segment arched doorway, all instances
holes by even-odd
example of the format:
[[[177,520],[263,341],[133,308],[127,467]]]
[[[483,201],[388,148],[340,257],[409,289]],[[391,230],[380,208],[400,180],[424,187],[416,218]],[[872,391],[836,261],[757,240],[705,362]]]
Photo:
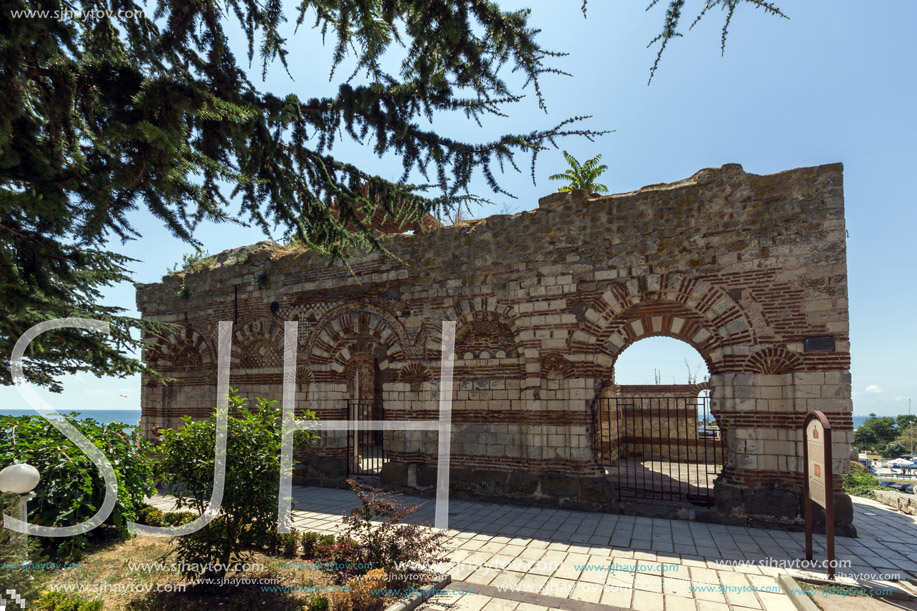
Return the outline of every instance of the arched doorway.
[[[635,342],[619,353],[614,365],[612,383],[605,386],[592,407],[598,434],[597,459],[613,481],[621,499],[627,501],[687,502],[699,505],[712,505],[714,500],[713,487],[725,461],[724,437],[711,411],[710,390],[707,366],[703,357],[690,344],[667,337],[650,337]]]
[[[348,475],[379,475],[386,460],[383,431],[361,426],[364,422],[376,422],[384,420],[383,391],[383,378],[380,366],[379,353],[385,354],[385,348],[371,340],[358,340],[350,346],[350,357],[345,368],[345,376],[347,383],[348,420],[352,423],[352,428],[348,433]]]

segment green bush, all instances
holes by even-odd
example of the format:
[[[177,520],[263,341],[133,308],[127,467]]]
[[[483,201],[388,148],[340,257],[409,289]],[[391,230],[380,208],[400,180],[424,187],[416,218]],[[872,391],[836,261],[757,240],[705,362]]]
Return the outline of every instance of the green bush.
[[[140,509],[137,514],[136,522],[146,525],[158,527],[164,526],[165,512],[155,507],[147,505]]]
[[[65,526],[78,524],[92,517],[103,502],[105,491],[104,481],[91,459],[45,419],[38,416],[0,416],[0,469],[16,462],[26,462],[37,468],[42,478],[29,503],[29,518],[32,523],[47,526]],[[112,525],[119,536],[128,536],[127,522],[136,521],[144,497],[155,493],[150,445],[137,427],[118,423],[101,424],[91,419],[77,420],[70,414],[65,419],[105,453],[113,466],[118,482],[118,498],[114,510],[105,523]],[[85,550],[91,537],[102,534],[100,528],[85,534],[64,538],[41,538],[45,550],[56,558],[75,559]]]
[[[103,608],[103,600],[85,601],[73,595],[60,592],[52,592],[45,594],[29,608],[38,611],[101,611]]]
[[[187,511],[173,512],[165,512],[157,508],[150,506],[144,506],[138,513],[137,523],[158,527],[173,527],[185,525],[197,519],[198,515],[192,512]]]
[[[171,527],[183,526],[197,519],[200,515],[193,512],[185,511],[181,511],[177,512],[164,512],[162,521],[164,526]]]
[[[901,457],[907,453],[907,449],[900,443],[893,442],[885,445],[880,452],[883,458],[888,458],[892,459]]]
[[[314,532],[303,532],[301,538],[301,545],[303,556],[308,559],[315,557],[316,550],[319,540],[319,534]]]
[[[327,597],[323,596],[318,596],[311,599],[307,607],[306,606],[306,611],[329,611],[329,601]]]
[[[879,480],[875,477],[860,463],[851,462],[850,471],[842,476],[844,491],[850,495],[874,499],[875,497],[873,490],[881,488]]]
[[[276,527],[282,428],[275,402],[256,399],[256,408],[251,410],[235,390],[230,390],[225,487],[218,518],[199,531],[179,538],[176,553],[183,566],[218,566],[208,574],[186,573],[189,578],[224,577],[226,565],[251,554],[250,545],[264,542],[271,546]],[[200,515],[209,501],[213,489],[216,419],[215,414],[206,420],[194,422],[188,417],[183,418],[185,426],[177,430],[163,430],[160,467],[162,480],[177,498],[177,508],[190,507]],[[298,449],[306,449],[315,437],[310,431],[303,431],[296,434],[295,445]],[[304,419],[314,419],[314,413],[308,412]]]
[[[20,566],[27,557],[30,562],[40,563],[48,558],[41,553],[40,544],[36,537],[27,537],[24,544],[22,539],[15,540],[15,533],[0,526],[0,596],[9,589],[14,590],[25,599],[31,600],[37,597],[40,589],[38,581],[34,579],[34,572]],[[19,495],[0,493],[0,512],[15,517],[19,517]]]
[[[280,547],[284,555],[288,557],[293,557],[295,556],[299,546],[300,537],[299,532],[295,529],[291,529],[291,532],[286,534],[278,534]]]

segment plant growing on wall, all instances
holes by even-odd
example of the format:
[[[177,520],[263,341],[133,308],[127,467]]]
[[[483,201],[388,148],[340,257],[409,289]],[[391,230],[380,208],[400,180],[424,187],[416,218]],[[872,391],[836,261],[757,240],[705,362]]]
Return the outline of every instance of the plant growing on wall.
[[[607,165],[599,164],[601,153],[581,164],[564,149],[563,154],[570,166],[565,172],[548,176],[552,180],[566,180],[568,184],[561,186],[558,191],[567,192],[577,189],[583,189],[590,193],[605,193],[609,191],[605,185],[594,182],[598,177],[607,170]]]
[[[178,538],[176,553],[179,561],[191,568],[194,564],[214,566],[211,576],[189,571],[188,577],[223,577],[226,565],[252,553],[245,543],[268,541],[276,529],[282,435],[282,428],[275,402],[256,398],[254,408],[248,407],[246,399],[240,397],[237,390],[231,389],[229,399],[228,435],[226,445],[226,480],[220,512],[208,526],[194,533]],[[181,429],[164,429],[159,470],[163,482],[178,499],[177,508],[188,507],[202,514],[211,496],[213,486],[216,421],[215,415],[204,421],[193,421],[187,416],[183,418],[185,424]],[[294,447],[305,450],[317,437],[310,431],[301,431],[296,434]],[[315,414],[309,410],[297,420],[315,420]]]

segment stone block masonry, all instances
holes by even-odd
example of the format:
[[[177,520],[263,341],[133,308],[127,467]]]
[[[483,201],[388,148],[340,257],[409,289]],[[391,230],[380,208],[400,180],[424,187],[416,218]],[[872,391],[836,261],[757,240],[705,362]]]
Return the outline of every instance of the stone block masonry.
[[[801,425],[807,410],[824,410],[835,429],[835,456],[844,457],[853,438],[842,165],[834,164],[759,176],[730,163],[672,184],[653,185],[630,193],[590,198],[581,192],[552,194],[540,200],[538,209],[509,216],[499,215],[410,235],[385,235],[384,243],[394,256],[358,254],[345,266],[309,252],[294,252],[268,242],[220,254],[212,269],[164,277],[160,283],[137,286],[138,307],[145,318],[180,324],[180,331],[154,343],[145,355],[151,365],[177,381],[164,386],[147,381],[142,390],[143,426],[150,437],[160,428],[179,425],[179,415],[206,416],[214,406],[217,321],[235,321],[231,384],[248,395],[280,400],[282,325],[287,319],[300,321],[296,401],[325,419],[347,418],[347,399],[373,399],[385,420],[436,419],[441,321],[457,321],[452,450],[452,494],[591,509],[620,510],[613,483],[596,461],[591,404],[613,382],[615,359],[630,344],[649,336],[669,336],[689,343],[704,357],[710,374],[711,410],[723,433],[726,460],[716,485],[715,519],[728,522],[800,524],[802,477]],[[378,438],[389,460],[381,476],[387,484],[421,489],[435,479],[436,437],[421,432],[388,432]],[[337,486],[346,475],[347,435],[327,433],[302,472],[303,481]],[[839,533],[851,530],[852,511],[837,479]],[[834,473],[844,473],[846,463],[839,458]]]

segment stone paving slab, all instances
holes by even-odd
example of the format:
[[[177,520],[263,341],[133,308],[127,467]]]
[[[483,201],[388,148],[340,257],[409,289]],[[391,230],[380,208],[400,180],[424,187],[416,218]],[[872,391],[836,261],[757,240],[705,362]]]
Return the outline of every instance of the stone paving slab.
[[[804,533],[611,514],[603,514],[468,501],[452,500],[449,507],[450,523],[448,547],[450,562],[436,568],[451,575],[455,583],[481,587],[481,593],[434,597],[424,605],[431,611],[531,611],[548,609],[588,610],[602,604],[627,609],[712,611],[717,609],[793,611],[794,607],[775,579],[791,563],[804,557]],[[849,560],[850,566],[838,568],[838,573],[898,574],[903,579],[917,577],[917,517],[900,514],[874,501],[854,498],[855,520],[860,538],[836,537],[837,560]],[[324,533],[340,533],[342,515],[359,504],[350,490],[294,487],[293,527]],[[434,500],[405,497],[408,502],[426,501],[411,520],[433,524]],[[150,501],[161,509],[171,509],[173,500],[160,495]],[[815,559],[824,559],[823,537],[815,536]],[[811,571],[808,575],[826,577],[825,571]]]

